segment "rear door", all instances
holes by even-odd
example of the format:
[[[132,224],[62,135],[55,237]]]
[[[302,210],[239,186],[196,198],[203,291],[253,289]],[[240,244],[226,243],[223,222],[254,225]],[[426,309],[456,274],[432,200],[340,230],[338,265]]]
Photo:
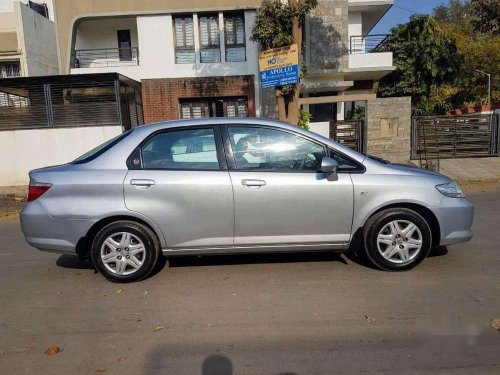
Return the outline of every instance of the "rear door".
[[[233,244],[234,219],[232,187],[222,148],[222,142],[219,127],[190,127],[170,129],[153,134],[133,155],[134,160],[140,158],[140,166],[129,171],[124,182],[125,203],[128,209],[138,212],[149,217],[159,225],[166,239],[168,248],[186,248],[204,246],[224,246]]]
[[[235,245],[314,244],[318,243],[341,244],[348,242],[350,238],[353,210],[353,186],[349,173],[338,173],[336,179],[332,179],[322,172],[318,172],[322,159],[327,153],[326,147],[322,144],[292,132],[272,127],[229,125],[224,133],[226,151],[233,156],[227,161],[231,163],[230,171],[234,192],[235,216]]]

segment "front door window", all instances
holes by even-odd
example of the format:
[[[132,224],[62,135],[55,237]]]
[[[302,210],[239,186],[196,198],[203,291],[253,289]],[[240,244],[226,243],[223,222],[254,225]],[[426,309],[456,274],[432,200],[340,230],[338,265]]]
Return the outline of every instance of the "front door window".
[[[235,168],[239,170],[290,171],[312,171],[316,172],[320,167],[322,158],[326,155],[324,146],[297,135],[287,132],[268,128],[236,126],[229,126],[228,131],[235,162]]]

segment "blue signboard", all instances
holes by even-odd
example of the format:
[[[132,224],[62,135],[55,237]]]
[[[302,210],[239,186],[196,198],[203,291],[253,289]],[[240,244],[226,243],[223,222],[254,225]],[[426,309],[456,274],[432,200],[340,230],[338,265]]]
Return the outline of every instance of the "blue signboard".
[[[260,79],[262,88],[266,88],[279,86],[289,84],[293,84],[299,82],[299,75],[298,64],[289,66],[271,69],[260,72]]]

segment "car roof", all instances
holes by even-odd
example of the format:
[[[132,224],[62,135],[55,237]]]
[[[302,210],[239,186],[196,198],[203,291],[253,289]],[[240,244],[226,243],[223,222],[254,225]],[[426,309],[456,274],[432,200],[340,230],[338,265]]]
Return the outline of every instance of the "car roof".
[[[134,131],[143,131],[148,133],[163,129],[179,127],[212,125],[248,125],[252,126],[264,125],[278,127],[286,129],[295,130],[299,127],[293,126],[287,123],[281,122],[277,120],[247,117],[242,118],[234,117],[229,118],[211,118],[191,119],[187,119],[164,121],[138,126]]]

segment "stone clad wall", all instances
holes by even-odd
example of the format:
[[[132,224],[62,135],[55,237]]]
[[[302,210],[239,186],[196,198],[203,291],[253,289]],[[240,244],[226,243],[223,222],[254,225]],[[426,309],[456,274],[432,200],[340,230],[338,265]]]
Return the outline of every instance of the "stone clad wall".
[[[308,71],[337,70],[348,67],[348,0],[319,0],[318,5],[307,19],[306,24],[306,36],[307,40],[306,51],[306,58]]]
[[[378,98],[367,102],[367,116],[366,149],[367,153],[386,159],[392,162],[408,162],[410,159],[410,149],[411,145],[410,141],[411,127],[411,97],[392,97],[390,98]]]

